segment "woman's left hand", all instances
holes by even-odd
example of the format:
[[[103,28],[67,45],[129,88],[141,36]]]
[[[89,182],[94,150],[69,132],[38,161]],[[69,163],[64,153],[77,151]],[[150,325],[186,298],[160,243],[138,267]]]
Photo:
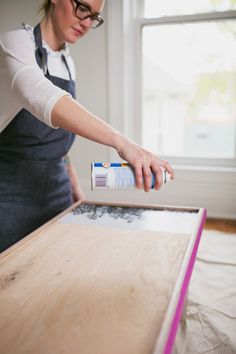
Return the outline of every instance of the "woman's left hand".
[[[72,163],[69,161],[70,162],[66,163],[67,170],[71,185],[73,201],[74,203],[80,200],[80,201],[84,201],[85,200],[85,196],[80,186],[76,171]]]

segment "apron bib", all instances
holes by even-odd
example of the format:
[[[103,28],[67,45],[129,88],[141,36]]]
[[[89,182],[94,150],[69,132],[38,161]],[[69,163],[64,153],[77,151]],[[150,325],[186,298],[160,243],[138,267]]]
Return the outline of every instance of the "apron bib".
[[[72,196],[71,187],[65,164],[63,158],[68,152],[73,143],[75,135],[60,128],[56,129],[51,128],[40,121],[27,110],[22,109],[0,135],[0,252],[7,248],[40,226],[44,223],[64,210],[72,204]],[[38,24],[34,29],[34,34],[36,46],[36,60],[40,68],[46,67],[46,73],[45,77],[50,80],[53,84],[67,91],[75,98],[75,83],[71,78],[70,71],[64,56],[62,58],[69,74],[70,80],[67,80],[49,75],[47,68],[47,51],[42,45],[40,25]]]

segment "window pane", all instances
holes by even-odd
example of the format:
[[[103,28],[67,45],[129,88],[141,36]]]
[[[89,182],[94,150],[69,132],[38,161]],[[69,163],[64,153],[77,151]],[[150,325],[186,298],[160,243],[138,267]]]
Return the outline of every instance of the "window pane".
[[[145,0],[145,17],[150,18],[154,17],[189,14],[218,11],[223,11],[236,9],[236,0],[197,0],[193,1],[189,0]]]
[[[143,28],[143,98],[142,143],[145,147],[164,155],[191,157],[234,158],[236,141],[235,135],[236,125],[236,21],[223,21],[170,25],[148,26]]]

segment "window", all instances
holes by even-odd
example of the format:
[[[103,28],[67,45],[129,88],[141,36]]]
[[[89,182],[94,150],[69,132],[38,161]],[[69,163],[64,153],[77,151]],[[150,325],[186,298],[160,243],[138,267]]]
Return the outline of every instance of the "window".
[[[164,16],[182,15],[189,14],[195,14],[211,12],[218,11],[220,12],[230,10],[236,10],[236,0],[199,0],[195,1],[183,0],[167,0],[163,1],[159,0],[146,0],[144,3],[144,16],[147,18],[159,17]]]
[[[186,0],[161,1],[155,0],[144,0],[142,21],[140,22],[142,75],[142,126],[141,135],[142,145],[164,156],[181,158],[202,159],[214,159],[216,164],[220,161],[230,160],[235,162],[236,154],[236,11],[236,1],[222,0],[200,0],[193,2]]]
[[[107,50],[107,97],[109,122],[131,138],[154,151],[157,155],[168,160],[175,169],[176,180],[158,193],[149,193],[145,198],[135,192],[120,198],[129,198],[129,202],[139,202],[143,201],[162,205],[203,206],[207,208],[209,216],[231,218],[236,218],[236,139],[235,134],[236,106],[236,1],[222,0],[163,0],[111,0],[106,2]],[[117,161],[119,157],[114,150],[109,150],[109,161]]]

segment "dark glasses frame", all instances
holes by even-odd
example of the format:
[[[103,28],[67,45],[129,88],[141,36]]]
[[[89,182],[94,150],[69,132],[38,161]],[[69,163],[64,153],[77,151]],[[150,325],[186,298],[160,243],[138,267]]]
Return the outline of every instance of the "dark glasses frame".
[[[103,24],[104,22],[103,18],[97,13],[92,13],[91,9],[89,5],[83,2],[76,0],[71,0],[74,10],[74,14],[77,18],[81,20],[81,21],[89,18],[91,20],[93,29],[97,28]],[[84,12],[84,17],[83,15]]]

